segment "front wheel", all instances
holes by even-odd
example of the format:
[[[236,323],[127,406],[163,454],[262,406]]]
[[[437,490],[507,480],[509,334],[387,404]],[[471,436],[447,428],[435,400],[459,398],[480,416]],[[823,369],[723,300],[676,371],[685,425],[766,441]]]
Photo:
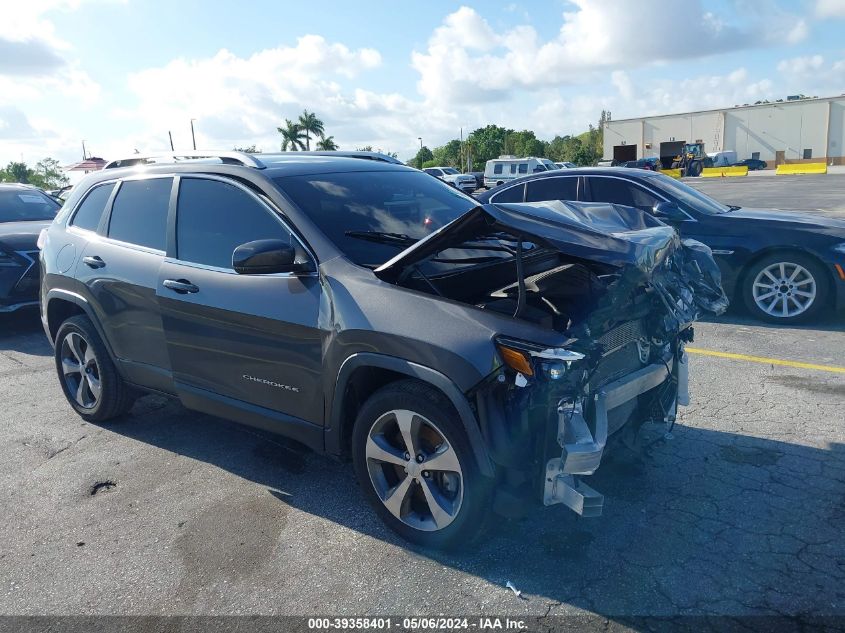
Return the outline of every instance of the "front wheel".
[[[746,274],[743,289],[744,301],[752,315],[767,321],[786,324],[804,321],[813,317],[823,308],[827,300],[827,286],[822,269],[813,259],[799,253],[784,252],[770,255],[753,264]]]
[[[352,450],[356,475],[367,499],[384,522],[402,537],[416,544],[432,547],[447,547],[466,542],[479,534],[481,521],[489,509],[489,482],[478,471],[472,451],[457,415],[448,400],[437,391],[422,383],[409,380],[391,384],[376,392],[364,405],[359,413],[353,433]]]

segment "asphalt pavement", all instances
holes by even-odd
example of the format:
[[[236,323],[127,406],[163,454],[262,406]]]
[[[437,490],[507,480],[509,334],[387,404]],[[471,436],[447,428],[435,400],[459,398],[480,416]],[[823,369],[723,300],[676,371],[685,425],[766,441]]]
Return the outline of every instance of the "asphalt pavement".
[[[482,541],[451,554],[410,548],[382,526],[364,502],[350,466],[310,452],[294,443],[183,408],[160,396],[145,396],[126,417],[110,425],[91,425],[77,417],[62,397],[49,347],[35,311],[0,316],[0,570],[0,614],[275,614],[316,615],[601,614],[613,622],[640,615],[845,615],[845,428],[842,413],[845,402],[845,327],[839,314],[813,326],[779,328],[751,322],[739,312],[696,326],[695,349],[816,364],[816,369],[695,353],[691,357],[692,406],[685,409],[669,438],[655,429],[648,449],[606,460],[589,484],[606,495],[604,516],[583,520],[562,507],[539,508],[520,521],[501,521]],[[760,190],[750,179],[703,181],[694,185],[738,204],[761,206],[775,197],[795,209],[827,206],[830,180],[817,184],[808,176],[796,185],[768,177]],[[505,586],[508,580],[523,593],[521,598]]]

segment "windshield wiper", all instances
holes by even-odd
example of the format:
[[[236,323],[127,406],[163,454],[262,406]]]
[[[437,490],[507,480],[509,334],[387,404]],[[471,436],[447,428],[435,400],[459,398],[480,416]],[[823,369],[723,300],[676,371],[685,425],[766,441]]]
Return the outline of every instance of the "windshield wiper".
[[[408,246],[417,242],[418,240],[405,234],[397,233],[373,231],[346,231],[344,235],[354,238],[385,244],[400,246]]]

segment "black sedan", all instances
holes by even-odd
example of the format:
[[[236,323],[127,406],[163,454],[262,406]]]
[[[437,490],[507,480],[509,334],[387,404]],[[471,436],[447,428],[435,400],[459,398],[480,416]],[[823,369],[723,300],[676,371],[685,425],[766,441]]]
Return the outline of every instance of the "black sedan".
[[[0,184],[0,312],[10,312],[26,306],[38,304],[39,270],[37,241],[41,230],[49,226],[61,206],[56,201],[37,188],[19,184]]]
[[[615,203],[636,207],[650,212],[663,221],[676,226],[683,237],[693,238],[709,245],[723,273],[723,285],[729,297],[743,302],[754,316],[772,322],[785,324],[811,319],[827,306],[842,307],[845,303],[845,221],[799,212],[744,208],[723,204],[677,180],[656,172],[618,168],[585,168],[535,174],[508,183],[479,194],[477,198],[484,203],[511,203],[553,200],[577,200]]]
[[[733,165],[738,166],[747,166],[750,171],[757,170],[766,169],[767,165],[765,161],[758,159],[750,158],[738,162]]]

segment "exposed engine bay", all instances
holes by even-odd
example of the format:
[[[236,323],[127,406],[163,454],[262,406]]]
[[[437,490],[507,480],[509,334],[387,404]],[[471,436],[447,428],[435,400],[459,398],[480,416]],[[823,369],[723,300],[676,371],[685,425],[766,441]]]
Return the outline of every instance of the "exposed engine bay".
[[[681,240],[674,228],[637,209],[617,204],[555,202],[479,206],[398,255],[374,271],[383,280],[539,325],[567,336],[567,344],[554,348],[501,337],[495,342],[502,362],[473,392],[484,434],[516,500],[542,481],[544,504],[563,503],[584,516],[600,515],[604,498],[581,480],[599,467],[608,439],[615,436],[631,447],[645,422],[657,422],[671,430],[679,404],[687,404],[687,361],[683,345],[693,339],[692,323],[704,313],[721,314],[728,306],[719,271],[708,247],[693,240]]]

